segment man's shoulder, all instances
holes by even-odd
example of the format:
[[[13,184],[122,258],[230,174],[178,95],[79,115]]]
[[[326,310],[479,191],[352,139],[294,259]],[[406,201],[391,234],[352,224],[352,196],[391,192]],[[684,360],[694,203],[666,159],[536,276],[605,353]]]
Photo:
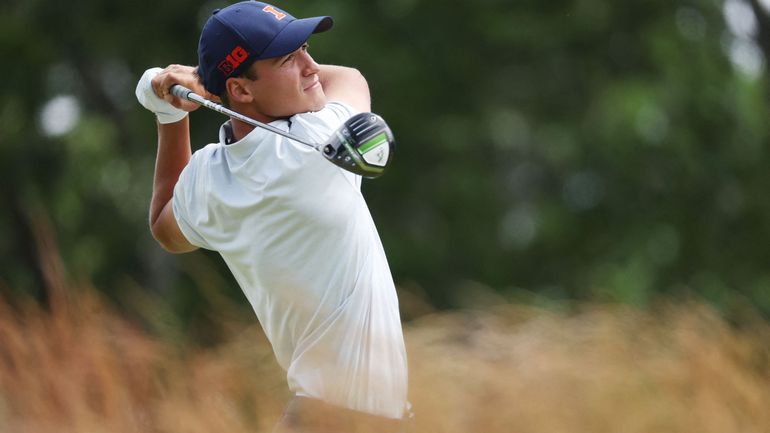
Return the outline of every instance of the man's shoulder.
[[[355,109],[346,103],[337,101],[331,101],[326,103],[324,107],[319,111],[302,113],[295,115],[294,118],[316,118],[327,121],[336,122],[343,122],[358,112]]]
[[[221,143],[209,143],[193,152],[187,164],[183,170],[177,183],[189,182],[199,175],[211,161],[217,157],[223,147]]]
[[[350,105],[344,102],[338,101],[329,101],[324,108],[329,114],[333,114],[342,118],[346,120],[361,111],[354,108]]]
[[[348,119],[357,113],[352,107],[342,102],[333,101],[329,102],[319,111],[302,113],[292,116],[289,123],[292,131],[298,134],[308,133],[313,135],[310,131],[327,135],[338,128]]]
[[[211,157],[219,152],[223,149],[224,145],[221,143],[215,143],[217,142],[207,144],[200,148],[194,151],[191,158],[190,163],[198,163]]]

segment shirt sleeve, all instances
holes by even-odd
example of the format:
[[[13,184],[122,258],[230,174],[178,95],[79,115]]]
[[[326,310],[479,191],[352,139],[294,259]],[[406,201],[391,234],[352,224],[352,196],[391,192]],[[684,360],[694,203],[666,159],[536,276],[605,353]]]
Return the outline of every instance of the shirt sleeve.
[[[318,141],[325,140],[328,136],[339,128],[348,119],[359,112],[346,103],[335,101],[327,103],[323,109],[314,113],[307,113],[300,115],[299,120],[301,120],[301,128],[305,131],[313,130],[318,131],[318,126],[323,125],[319,131],[324,131],[319,135],[311,139]],[[339,171],[343,174],[353,186],[360,190],[362,181],[362,177],[339,167]],[[314,127],[310,125],[319,125]],[[318,135],[318,132],[313,133]]]
[[[338,123],[338,127],[339,126],[352,116],[359,113],[361,111],[355,109],[346,103],[334,101],[328,103],[325,107],[326,110],[328,110],[330,115],[333,116]]]
[[[190,243],[195,246],[206,249],[212,249],[210,246],[195,228],[193,222],[201,211],[205,212],[205,199],[203,195],[205,191],[195,185],[201,183],[199,165],[204,158],[200,158],[197,151],[182,172],[175,186],[172,201],[172,206],[174,215],[181,232]]]

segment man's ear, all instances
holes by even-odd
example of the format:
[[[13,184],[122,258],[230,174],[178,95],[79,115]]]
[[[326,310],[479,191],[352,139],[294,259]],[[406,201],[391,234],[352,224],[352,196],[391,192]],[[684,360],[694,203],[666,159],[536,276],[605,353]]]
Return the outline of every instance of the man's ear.
[[[253,96],[248,88],[244,84],[243,79],[234,77],[228,79],[225,84],[228,95],[230,102],[245,103],[249,103],[253,101]]]

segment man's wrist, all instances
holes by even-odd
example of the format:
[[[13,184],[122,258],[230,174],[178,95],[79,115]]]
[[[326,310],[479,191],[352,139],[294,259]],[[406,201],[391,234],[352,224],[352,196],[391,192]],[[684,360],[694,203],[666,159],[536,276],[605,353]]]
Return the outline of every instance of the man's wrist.
[[[160,68],[149,68],[142,76],[139,81],[135,90],[136,96],[141,105],[151,112],[155,113],[158,122],[162,124],[174,123],[178,122],[187,116],[187,112],[174,106],[165,100],[156,95],[152,86],[152,79],[162,71]]]
[[[170,113],[164,112],[155,112],[158,123],[163,124],[177,123],[187,117],[188,113],[187,111],[176,109],[179,111]]]

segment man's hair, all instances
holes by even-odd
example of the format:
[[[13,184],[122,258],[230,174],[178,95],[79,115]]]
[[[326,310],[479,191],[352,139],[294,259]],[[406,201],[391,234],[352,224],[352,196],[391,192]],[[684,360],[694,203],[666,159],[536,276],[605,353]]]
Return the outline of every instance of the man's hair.
[[[229,78],[245,78],[252,81],[257,80],[258,78],[254,64],[256,62],[252,62],[252,64],[247,67],[245,71],[237,76]],[[228,93],[226,85],[221,95],[219,95],[223,106],[230,108],[231,106]]]

